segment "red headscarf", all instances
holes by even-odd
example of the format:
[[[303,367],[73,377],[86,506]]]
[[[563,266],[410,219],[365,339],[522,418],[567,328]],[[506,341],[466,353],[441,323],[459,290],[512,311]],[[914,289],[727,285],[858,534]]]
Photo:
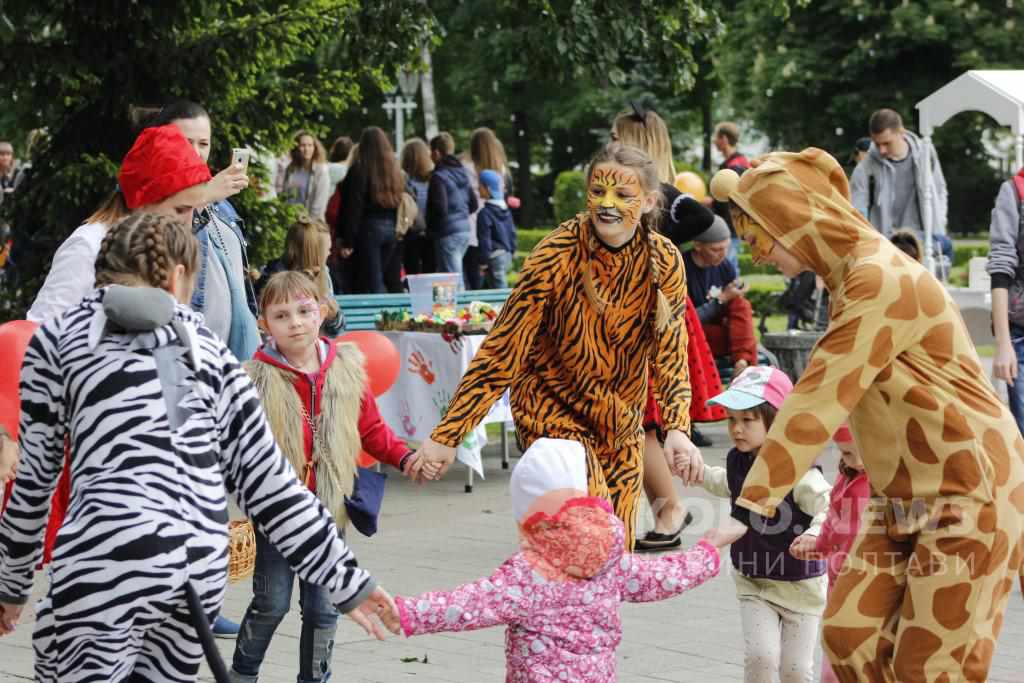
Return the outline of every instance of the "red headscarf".
[[[166,125],[143,130],[122,162],[118,179],[127,207],[132,210],[145,205],[158,203],[187,188],[209,181],[212,177],[208,167],[175,125]]]

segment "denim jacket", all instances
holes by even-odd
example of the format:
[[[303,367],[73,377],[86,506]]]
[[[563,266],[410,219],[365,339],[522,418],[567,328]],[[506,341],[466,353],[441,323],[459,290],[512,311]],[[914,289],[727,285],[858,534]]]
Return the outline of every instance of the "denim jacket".
[[[244,234],[244,223],[232,205],[225,199],[208,206],[206,210],[211,212],[234,232],[241,245],[243,272],[242,276],[248,305],[254,316],[259,317],[254,288],[248,275],[249,267],[247,252],[247,241]],[[208,229],[210,217],[201,212],[193,221],[193,231],[200,245],[200,252],[199,256],[200,266],[194,293],[191,302],[192,309],[201,313],[205,308],[206,276],[209,242],[209,233]]]

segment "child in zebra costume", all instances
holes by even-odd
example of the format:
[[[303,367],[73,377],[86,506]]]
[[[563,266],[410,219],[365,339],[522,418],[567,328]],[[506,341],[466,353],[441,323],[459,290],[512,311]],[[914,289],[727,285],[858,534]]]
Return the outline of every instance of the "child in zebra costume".
[[[62,315],[45,323],[31,339],[22,368],[21,460],[18,483],[0,527],[0,635],[11,632],[31,591],[33,570],[39,560],[50,496],[61,470],[65,432],[71,441],[72,490],[68,514],[58,535],[47,594],[38,605],[34,639],[36,681],[195,681],[203,651],[185,601],[189,587],[199,596],[207,620],[217,615],[224,593],[227,567],[226,488],[303,579],[326,587],[332,603],[374,635],[383,636],[369,616],[376,612],[389,628],[398,628],[393,601],[356,562],[326,510],[300,482],[276,446],[252,383],[223,343],[203,326],[201,316],[173,300],[189,302],[199,247],[188,229],[172,218],[144,214],[131,216],[110,230],[100,249],[96,270],[97,290]]]
[[[349,520],[346,499],[354,497],[359,447],[378,460],[405,472],[414,455],[382,420],[373,395],[368,389],[365,360],[355,343],[334,344],[318,335],[329,308],[322,302],[322,290],[305,272],[281,271],[271,276],[260,293],[260,326],[271,338],[243,367],[254,382],[276,441],[304,484],[315,493],[343,531]],[[273,635],[290,608],[296,576],[286,559],[262,533],[257,532],[253,596],[242,622],[232,662],[231,680],[240,683],[255,683]],[[312,683],[330,679],[332,650],[338,619],[326,589],[302,578],[299,583],[302,624],[299,645],[299,683]],[[364,471],[359,481],[367,480],[373,473]]]

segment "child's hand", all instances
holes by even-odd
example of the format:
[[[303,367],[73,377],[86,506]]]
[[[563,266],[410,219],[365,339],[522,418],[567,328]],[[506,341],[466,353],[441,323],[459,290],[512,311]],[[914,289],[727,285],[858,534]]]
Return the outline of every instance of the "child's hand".
[[[24,605],[18,605],[6,603],[0,603],[0,636],[4,636],[13,633],[19,621]]]
[[[795,538],[789,549],[790,554],[798,559],[806,561],[823,559],[823,554],[816,551],[817,536],[805,533]]]
[[[456,456],[456,449],[439,444],[428,438],[422,444],[416,455],[417,460],[415,464],[409,467],[410,478],[418,482],[426,480],[437,480],[443,476],[454,461]]]
[[[355,609],[348,613],[348,617],[358,624],[370,635],[379,640],[383,640],[385,635],[374,618],[378,619],[385,628],[396,635],[400,633],[400,618],[397,606],[391,596],[382,587],[377,587],[364,602]]]
[[[5,434],[0,435],[0,486],[15,479],[17,468],[19,461],[19,446],[18,441],[16,441]]]
[[[663,450],[670,469],[688,485],[702,483],[704,475],[704,463],[700,451],[683,432],[676,430],[670,430],[666,435]]]
[[[747,531],[747,526],[732,517],[727,517],[719,528],[709,530],[704,537],[707,541],[721,550],[725,547],[735,542],[744,536]]]

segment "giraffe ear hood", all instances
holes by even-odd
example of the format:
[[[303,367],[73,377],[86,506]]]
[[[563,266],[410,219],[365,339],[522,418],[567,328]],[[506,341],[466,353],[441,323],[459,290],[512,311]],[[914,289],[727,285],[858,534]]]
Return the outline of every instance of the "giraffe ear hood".
[[[781,152],[766,155],[740,177],[726,176],[727,171],[720,171],[712,180],[712,193],[720,200],[726,198],[749,215],[773,237],[798,256],[818,274],[826,278],[837,269],[862,241],[879,240],[879,235],[850,203],[849,187],[845,172],[834,158],[821,149],[808,148],[798,153]]]

